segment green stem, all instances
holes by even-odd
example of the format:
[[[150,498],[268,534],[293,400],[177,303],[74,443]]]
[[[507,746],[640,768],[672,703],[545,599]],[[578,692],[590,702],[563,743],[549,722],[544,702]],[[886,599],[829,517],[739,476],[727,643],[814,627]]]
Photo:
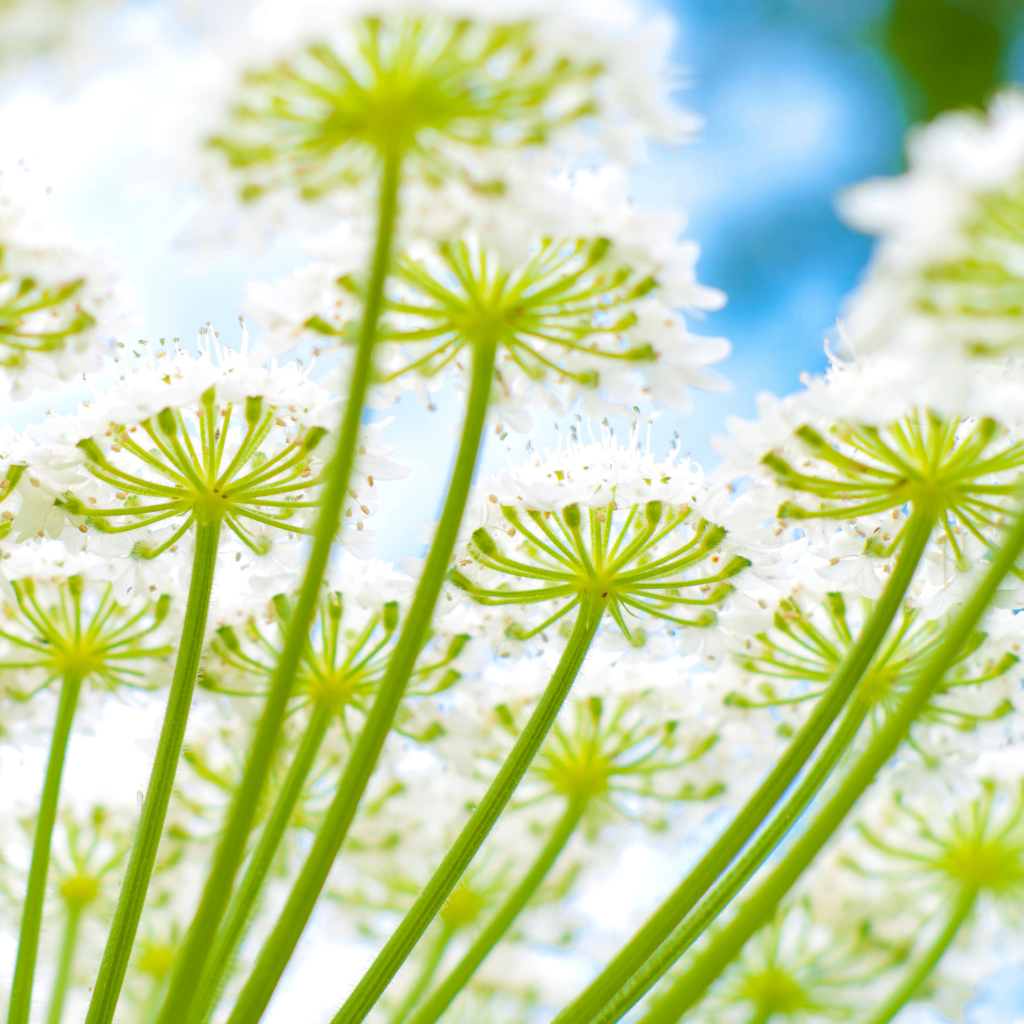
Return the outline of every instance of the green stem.
[[[438,935],[430,950],[416,979],[397,1010],[391,1017],[391,1024],[403,1024],[419,1002],[435,974],[445,951],[451,939],[453,931],[450,927],[445,926]]]
[[[590,600],[581,603],[568,643],[536,707],[484,796],[439,866],[376,959],[330,1024],[357,1024],[366,1017],[456,886],[507,804],[547,736],[568,694],[600,625],[604,609],[604,601]]]
[[[47,1016],[47,1024],[60,1024],[64,1009],[67,991],[69,987],[78,932],[82,911],[81,906],[68,906],[56,975]]]
[[[937,965],[974,907],[978,893],[977,887],[968,886],[961,891],[944,929],[903,981],[886,1001],[869,1019],[865,1024],[888,1024],[912,998]]]
[[[316,704],[284,783],[240,883],[232,899],[222,926],[205,968],[191,1012],[191,1019],[196,1022],[205,1020],[216,1004],[226,974],[244,937],[263,886],[334,713],[329,701],[321,701]]]
[[[685,974],[681,976],[644,1019],[641,1024],[673,1024],[696,1003],[753,934],[769,920],[782,898],[805,870],[904,739],[913,721],[923,710],[983,616],[1004,576],[1011,570],[1024,547],[1024,514],[1018,514],[1015,524],[977,590],[944,634],[944,639],[924,667],[913,686],[849,772],[841,785],[761,887],[747,900],[730,923],[713,940]]]
[[[294,680],[319,600],[322,580],[341,520],[341,511],[348,488],[358,442],[361,418],[371,374],[373,349],[389,266],[398,204],[401,158],[396,154],[385,157],[379,209],[376,247],[359,340],[350,379],[346,409],[338,445],[325,472],[326,479],[320,511],[303,583],[291,618],[250,752],[197,910],[178,958],[157,1024],[178,1024],[187,1019],[233,888],[235,876],[243,860],[248,838],[287,710]]]
[[[901,605],[932,530],[936,515],[932,509],[915,508],[906,526],[903,548],[888,584],[856,642],[848,652],[831,683],[785,753],[740,812],[654,914],[592,983],[554,1019],[553,1024],[587,1024],[627,984],[721,875],[778,803],[842,710],[875,655]]]
[[[441,516],[421,578],[375,700],[311,850],[274,929],[268,937],[230,1017],[230,1024],[257,1021],[264,1011],[304,929],[349,828],[392,725],[407,684],[428,634],[430,622],[452,555],[475,470],[492,386],[496,342],[476,346],[466,415],[459,448]]]
[[[28,884],[23,910],[15,970],[9,1007],[8,1024],[27,1024],[30,1012],[34,977],[54,826],[56,821],[63,769],[74,716],[83,679],[76,674],[68,673],[63,678],[35,832]]]
[[[857,734],[870,708],[867,702],[855,698],[837,729],[798,787],[762,833],[727,874],[717,884],[599,1015],[593,1024],[613,1024],[638,1002],[712,924],[783,839],[827,780]]]
[[[571,837],[586,807],[586,800],[572,800],[552,832],[547,843],[530,870],[460,961],[408,1024],[434,1024],[468,982],[490,952],[504,936],[548,873]],[[393,1024],[402,1024],[400,1017]]]
[[[203,648],[210,597],[214,576],[221,521],[219,517],[197,523],[192,571],[179,649],[155,758],[138,826],[86,1019],[86,1024],[111,1024],[127,968],[162,834],[188,718]]]

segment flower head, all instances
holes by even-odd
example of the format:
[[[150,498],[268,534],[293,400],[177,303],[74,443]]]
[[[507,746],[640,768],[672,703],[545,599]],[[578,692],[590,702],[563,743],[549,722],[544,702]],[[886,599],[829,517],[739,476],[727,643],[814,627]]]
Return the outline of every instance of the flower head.
[[[84,371],[99,367],[102,353],[111,349],[111,339],[123,326],[127,292],[112,270],[95,256],[79,250],[55,236],[53,231],[5,190],[0,190],[0,372],[10,381],[13,397],[26,397],[36,387],[52,388]]]
[[[745,676],[742,691],[732,691],[725,702],[738,707],[795,708],[815,702],[826,689],[870,616],[874,601],[834,591],[815,601],[816,595],[796,593],[780,602],[771,628],[746,641],[737,661]],[[921,725],[938,724],[964,731],[973,731],[986,722],[997,721],[1015,710],[1011,697],[1019,690],[1018,643],[1013,637],[992,637],[978,631],[961,651],[920,718]],[[920,608],[907,603],[898,615],[887,638],[858,687],[857,698],[865,704],[870,719],[877,728],[894,709],[946,634],[946,617],[927,619]]]
[[[943,411],[985,414],[990,397],[984,382],[973,375],[972,366],[986,361],[1017,357],[1024,349],[1024,338],[1020,326],[1021,254],[1024,238],[1024,97],[1014,90],[996,97],[987,115],[965,111],[947,112],[911,136],[908,146],[908,171],[898,178],[873,180],[857,187],[843,198],[842,211],[853,225],[879,237],[867,279],[853,297],[843,325],[845,337],[858,355],[881,351],[908,359],[920,384],[961,404]],[[1014,361],[1008,368],[1019,381],[1019,367]]]
[[[747,464],[733,460],[749,472],[750,461],[759,456],[762,473],[775,481],[783,493],[778,516],[789,520],[837,519],[866,522],[878,552],[891,554],[902,538],[903,508],[924,506],[935,513],[959,565],[966,565],[966,545],[974,541],[986,548],[1018,495],[1024,460],[1024,444],[1016,431],[987,418],[951,417],[908,404],[886,378],[886,362],[866,360],[847,365],[834,362],[826,377],[807,381],[807,388],[772,410],[762,407],[772,420],[758,425],[734,425],[734,434],[749,454]],[[901,524],[882,542],[881,515],[889,513]]]
[[[608,431],[600,442],[585,446],[574,442],[562,449],[507,471],[494,481],[484,481],[480,490],[495,489],[481,506],[494,525],[477,528],[452,574],[452,581],[482,605],[547,604],[544,621],[524,636],[539,632],[582,603],[606,608],[626,638],[642,643],[642,634],[632,632],[647,615],[685,626],[702,626],[714,621],[713,609],[731,589],[728,581],[750,563],[721,549],[726,531],[699,516],[702,483],[697,470],[670,460],[660,463],[638,445],[635,435],[624,449]],[[704,609],[695,619],[682,617],[687,606]],[[632,630],[626,618],[636,621]]]
[[[361,566],[348,558],[331,571],[331,580],[319,604],[316,624],[310,635],[294,687],[298,706],[320,707],[347,720],[348,709],[363,711],[376,692],[396,640],[400,614],[399,602],[387,599],[387,582],[394,577],[387,567],[371,563]],[[274,597],[262,615],[250,615],[240,629],[227,623],[218,628],[212,644],[213,658],[205,668],[200,685],[217,692],[240,694],[260,694],[275,670],[292,608],[291,596],[283,593]],[[414,672],[410,693],[431,694],[447,689],[459,679],[460,673],[453,665],[470,638],[463,634],[433,637],[423,661]]]
[[[452,374],[466,375],[476,356],[495,350],[493,405],[516,430],[529,427],[528,407],[543,401],[563,411],[582,395],[588,413],[623,412],[649,399],[681,411],[689,408],[688,387],[721,390],[727,385],[704,370],[729,352],[725,340],[691,334],[681,314],[719,308],[725,297],[695,280],[696,247],[675,238],[676,227],[632,210],[616,174],[578,174],[572,179],[540,180],[508,206],[492,226],[451,224],[428,240],[411,238],[394,263],[378,335],[375,380],[376,401],[387,404],[410,386],[425,396]],[[350,357],[361,321],[365,277],[351,268],[349,241],[338,238],[332,246],[321,245],[322,262],[304,269],[292,280],[257,293],[254,311],[271,328],[263,345],[273,352],[286,350],[305,337],[319,350],[339,348]],[[512,224],[520,227],[523,239],[509,239]]]
[[[124,605],[118,604],[112,586],[101,581],[94,583],[81,574],[65,575],[55,565],[52,575],[39,571],[10,582],[15,598],[5,604],[5,620],[0,630],[5,649],[0,657],[0,668],[16,672],[17,684],[8,688],[9,695],[18,700],[26,700],[55,681],[71,677],[112,690],[122,687],[151,689],[160,683],[156,672],[171,652],[170,635],[164,624],[172,605],[169,594],[152,601],[145,597]]]
[[[241,198],[250,202],[282,188],[311,200],[372,175],[382,157],[400,157],[412,173],[431,182],[468,175],[480,150],[510,151],[547,145],[589,119],[604,125],[604,143],[626,154],[644,132],[675,138],[693,127],[693,119],[680,116],[667,101],[668,86],[661,78],[664,44],[655,32],[629,39],[613,37],[570,5],[524,4],[518,12],[495,19],[493,10],[472,5],[463,13],[423,4],[366,3],[346,15],[288,4],[285,19],[274,21],[272,7],[263,13],[280,59],[266,59],[247,69],[226,120],[207,141],[233,172]],[[499,182],[476,181],[476,187],[499,188]]]
[[[58,451],[50,460],[89,474],[51,498],[51,505],[109,535],[135,533],[131,553],[148,559],[176,545],[196,522],[221,522],[246,547],[259,554],[266,546],[266,531],[309,534],[322,463],[318,457],[334,417],[332,398],[292,363],[270,368],[240,352],[222,349],[211,339],[196,359],[179,350],[163,359],[163,349],[124,378],[96,403],[82,405],[78,414],[46,425]],[[345,509],[345,520],[359,531],[372,508],[358,498],[362,487],[353,483],[352,501]],[[373,488],[374,457],[362,454],[356,462],[360,476]],[[84,485],[89,476],[100,483],[103,492],[94,496]]]

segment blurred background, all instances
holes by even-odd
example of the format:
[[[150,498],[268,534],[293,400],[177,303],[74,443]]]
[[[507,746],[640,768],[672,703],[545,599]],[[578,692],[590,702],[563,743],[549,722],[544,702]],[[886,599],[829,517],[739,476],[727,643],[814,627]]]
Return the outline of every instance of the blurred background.
[[[833,212],[836,192],[869,176],[900,172],[907,128],[952,107],[981,106],[1002,85],[1024,79],[1024,1],[1014,0],[687,0],[639,6],[607,0],[610,13],[625,23],[641,15],[670,15],[675,21],[674,55],[686,86],[680,100],[707,120],[700,139],[674,152],[655,150],[633,177],[633,197],[641,208],[686,210],[689,234],[704,246],[699,277],[729,294],[728,307],[694,329],[731,339],[734,353],[718,369],[734,383],[729,395],[695,395],[692,415],[663,414],[655,423],[652,439],[662,450],[676,431],[684,448],[708,468],[716,461],[708,437],[724,431],[727,415],[752,416],[758,390],[783,394],[797,386],[800,372],[824,369],[823,341],[868,259],[869,241],[846,228]],[[186,190],[168,187],[154,156],[164,145],[169,97],[186,82],[200,39],[244,15],[245,5],[34,0],[20,5],[0,4],[0,19],[16,5],[37,13],[63,11],[60,32],[41,28],[13,53],[9,35],[0,31],[0,54],[9,70],[0,93],[0,155],[5,167],[20,164],[46,181],[58,209],[85,241],[105,241],[121,258],[139,293],[139,337],[193,339],[198,326],[210,320],[231,344],[247,282],[283,276],[304,260],[297,237],[281,239],[256,257],[233,253],[203,264],[177,241],[198,210],[198,199]],[[376,526],[378,555],[392,560],[418,553],[418,527],[433,519],[447,464],[438,458],[458,413],[458,396],[447,391],[432,415],[411,398],[401,401],[385,437],[415,469],[405,481],[390,486]],[[999,971],[969,1008],[970,1024],[1024,1022],[1024,972],[1018,967]],[[50,395],[8,410],[19,426],[59,409]],[[507,455],[495,438],[485,454],[484,473],[500,469]],[[534,443],[554,444],[556,424],[537,420]],[[939,1019],[909,1011],[899,1021]],[[521,452],[524,438],[508,438],[513,453]]]

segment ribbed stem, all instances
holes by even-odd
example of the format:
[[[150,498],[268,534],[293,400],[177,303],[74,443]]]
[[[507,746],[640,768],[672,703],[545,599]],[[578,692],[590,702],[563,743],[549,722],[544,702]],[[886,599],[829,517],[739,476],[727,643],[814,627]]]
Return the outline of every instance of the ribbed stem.
[[[180,644],[156,754],[140,819],[85,1024],[111,1024],[127,968],[162,834],[192,700],[203,647],[220,531],[220,519],[199,521],[196,530],[193,564]]]
[[[225,978],[246,932],[267,876],[335,711],[327,701],[321,701],[315,705],[298,750],[257,845],[246,868],[243,878],[233,897],[205,970],[191,1012],[191,1020],[205,1021],[215,1006]]]
[[[81,906],[69,907],[67,910],[56,974],[47,1016],[47,1024],[61,1024],[64,1007],[69,986],[82,911]]]
[[[350,378],[346,409],[338,445],[326,470],[326,483],[306,571],[253,742],[200,903],[178,957],[158,1024],[178,1024],[187,1019],[233,888],[235,876],[243,860],[250,831],[287,710],[297,669],[318,604],[321,583],[341,520],[341,513],[356,454],[362,412],[371,375],[373,348],[389,265],[398,204],[401,160],[398,154],[385,157],[381,184],[376,247],[360,335]]]
[[[494,342],[476,346],[467,410],[460,444],[443,509],[419,585],[381,683],[380,689],[308,856],[275,927],[268,938],[229,1018],[230,1024],[255,1023],[263,1013],[303,931],[353,819],[388,734],[420,652],[427,637],[431,619],[449,565],[476,467],[492,384],[496,346]]]
[[[580,606],[568,643],[537,705],[505,761],[457,839],[396,930],[334,1018],[331,1024],[359,1024],[371,1010],[456,886],[507,804],[547,736],[568,694],[600,625],[605,605],[600,601],[583,601]]]
[[[681,976],[644,1019],[641,1024],[673,1024],[697,1002],[754,933],[768,921],[782,899],[838,827],[882,767],[897,750],[916,717],[923,710],[983,616],[1004,576],[1011,570],[1024,547],[1024,514],[1018,514],[1015,523],[978,588],[944,635],[944,639],[917,678],[916,682],[822,809],[760,888],[741,906],[733,919],[711,942],[686,973]]]
[[[783,839],[819,791],[855,738],[871,706],[855,697],[832,737],[797,788],[769,824],[732,868],[714,887],[595,1020],[595,1024],[612,1024],[620,1019],[650,990],[717,918]]]
[[[453,934],[453,930],[445,924],[431,946],[418,975],[396,1011],[391,1016],[391,1024],[403,1024],[419,1002],[432,980]]]
[[[591,984],[553,1020],[553,1024],[588,1024],[617,993],[624,988],[720,876],[776,806],[843,709],[870,664],[900,608],[935,522],[935,512],[930,508],[915,508],[906,526],[900,556],[888,584],[855,644],[851,647],[828,688],[784,754],[739,813],[656,912]]]
[[[973,909],[978,893],[977,888],[969,886],[963,889],[955,903],[945,927],[921,958],[913,967],[899,986],[878,1010],[868,1020],[865,1024],[888,1024],[912,998],[937,965]]]
[[[491,920],[461,960],[438,987],[411,1020],[408,1024],[434,1024],[469,981],[493,948],[498,944],[539,887],[570,839],[586,807],[586,800],[572,800],[552,832],[547,843],[527,874]],[[396,1019],[392,1024],[401,1024],[401,1019]]]
[[[69,673],[63,678],[37,820],[27,890],[23,909],[16,963],[9,1008],[8,1024],[27,1024],[29,1017],[53,832],[57,815],[62,775],[74,716],[83,679],[77,674]]]

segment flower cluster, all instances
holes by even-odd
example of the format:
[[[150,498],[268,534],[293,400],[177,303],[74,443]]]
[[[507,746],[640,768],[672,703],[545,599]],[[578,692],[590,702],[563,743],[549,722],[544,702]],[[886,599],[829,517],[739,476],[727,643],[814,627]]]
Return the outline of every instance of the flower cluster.
[[[112,350],[112,342],[125,327],[129,296],[125,285],[119,281],[116,272],[99,258],[77,248],[60,238],[34,203],[28,204],[5,180],[0,180],[0,371],[9,384],[13,397],[25,397],[35,388],[56,388],[80,373],[99,367],[101,354]]]

